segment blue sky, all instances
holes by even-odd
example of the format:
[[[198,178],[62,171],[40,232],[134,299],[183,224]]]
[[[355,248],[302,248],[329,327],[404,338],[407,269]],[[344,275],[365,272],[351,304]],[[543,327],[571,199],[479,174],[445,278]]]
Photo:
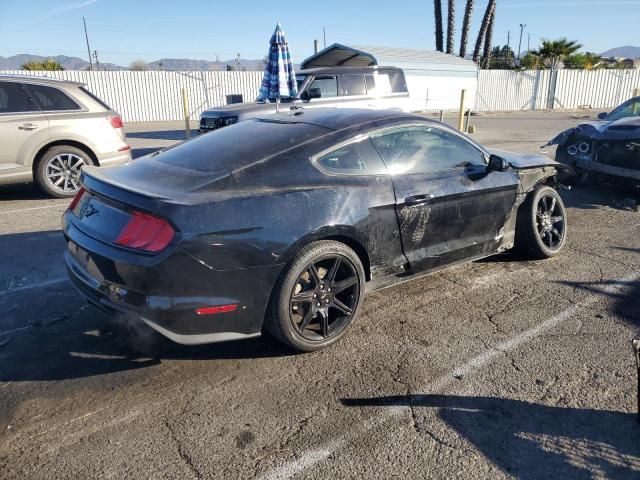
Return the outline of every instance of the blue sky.
[[[384,1],[326,0],[311,2],[272,2],[264,1],[74,0],[0,0],[0,57],[23,53],[87,57],[81,16],[86,16],[92,50],[98,50],[101,61],[125,65],[138,58],[150,61],[164,57],[215,60],[216,52],[222,60],[233,58],[239,52],[243,58],[260,59],[266,54],[269,37],[277,20],[283,24],[295,60],[300,61],[312,52],[313,38],[322,39],[322,27],[326,26],[327,44],[335,42],[430,49],[434,48],[433,3],[429,0]],[[527,24],[522,46],[526,49],[527,33],[531,33],[532,48],[538,45],[541,38],[556,38],[562,36],[581,41],[587,50],[599,52],[616,46],[640,44],[640,0],[498,0],[498,5],[494,43],[506,44],[507,31],[511,29],[512,45],[517,46],[520,22]],[[472,33],[475,37],[487,0],[476,0]],[[457,42],[465,4],[465,0],[457,0]]]

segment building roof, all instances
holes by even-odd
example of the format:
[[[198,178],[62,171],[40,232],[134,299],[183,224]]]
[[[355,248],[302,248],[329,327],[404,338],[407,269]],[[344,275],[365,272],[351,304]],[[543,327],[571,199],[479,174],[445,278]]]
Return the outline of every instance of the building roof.
[[[443,74],[456,72],[460,73],[465,72],[476,76],[478,70],[477,66],[473,61],[436,51],[355,45],[351,46],[337,43],[328,47],[303,61],[301,65],[303,69],[318,67],[343,66],[347,67],[386,66],[393,66],[401,68],[409,73],[427,72],[434,73],[439,72]]]

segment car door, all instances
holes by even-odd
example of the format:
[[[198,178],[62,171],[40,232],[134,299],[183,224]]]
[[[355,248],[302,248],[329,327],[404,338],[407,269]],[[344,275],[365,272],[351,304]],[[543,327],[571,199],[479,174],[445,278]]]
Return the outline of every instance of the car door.
[[[514,171],[499,172],[487,171],[485,154],[467,139],[442,127],[421,124],[398,127],[371,135],[371,140],[385,162],[392,176],[396,199],[396,208],[404,252],[413,271],[434,269],[459,261],[494,253],[504,232],[503,228],[515,202],[519,179]]]
[[[41,113],[39,108],[20,82],[0,81],[0,146],[0,173],[8,173],[12,170],[30,167],[37,146],[43,143],[48,134],[48,119]]]

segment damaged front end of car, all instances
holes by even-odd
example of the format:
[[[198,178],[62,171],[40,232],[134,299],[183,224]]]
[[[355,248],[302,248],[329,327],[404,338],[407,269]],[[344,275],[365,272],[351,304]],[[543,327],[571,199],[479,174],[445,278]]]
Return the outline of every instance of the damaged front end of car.
[[[563,132],[550,141],[546,146],[557,145],[556,160],[567,165],[574,167],[580,176],[585,176],[596,182],[607,183],[640,192],[640,118],[624,118],[614,122],[588,122]]]

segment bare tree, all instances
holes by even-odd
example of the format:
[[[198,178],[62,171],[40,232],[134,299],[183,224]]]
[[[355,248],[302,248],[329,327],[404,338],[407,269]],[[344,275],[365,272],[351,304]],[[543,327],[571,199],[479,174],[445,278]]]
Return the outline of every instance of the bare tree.
[[[140,59],[134,61],[129,65],[129,69],[135,71],[145,71],[149,70],[149,66],[144,60]]]
[[[442,9],[441,0],[434,0],[434,6],[435,28],[436,46],[436,50],[443,52],[443,34],[442,13]]]
[[[448,0],[448,18],[447,41],[447,54],[454,54],[454,45],[455,23],[455,0]]]
[[[495,18],[496,13],[496,9],[494,8],[491,15],[487,29],[484,44],[484,48],[483,61],[485,65],[485,68],[488,68],[490,64],[492,48],[493,34]]]
[[[474,7],[474,0],[467,0],[463,22],[461,37],[460,56],[463,59],[466,55],[466,51],[470,28],[471,24],[471,20]]]
[[[485,38],[488,27],[492,13],[495,8],[496,0],[489,0],[483,19],[479,33],[477,38],[475,47],[473,55],[473,61],[477,63],[479,61],[482,45]]]

